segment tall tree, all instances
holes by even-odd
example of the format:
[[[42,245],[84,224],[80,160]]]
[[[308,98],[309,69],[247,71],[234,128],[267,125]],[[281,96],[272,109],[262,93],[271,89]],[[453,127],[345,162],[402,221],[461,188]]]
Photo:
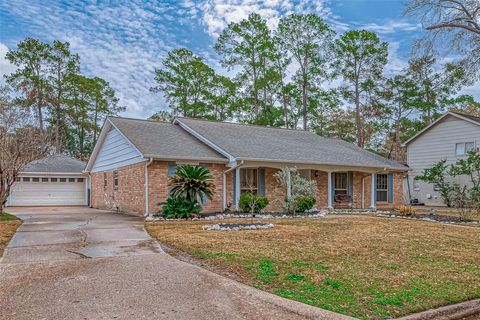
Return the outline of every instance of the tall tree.
[[[375,33],[365,30],[353,30],[345,33],[336,41],[335,52],[335,66],[343,78],[346,84],[342,89],[345,98],[355,106],[355,122],[358,147],[365,147],[367,135],[364,125],[368,123],[366,120],[367,115],[376,115],[378,110],[375,110],[378,105],[373,99],[375,96],[374,91],[377,90],[382,78],[383,69],[387,62],[388,50],[388,44],[381,41]]]
[[[127,108],[118,104],[119,100],[116,95],[115,91],[106,80],[98,77],[94,77],[89,80],[90,84],[89,89],[90,102],[94,104],[90,109],[89,117],[93,125],[93,147],[96,143],[101,129],[101,122],[108,116],[114,116],[125,110]]]
[[[18,68],[14,73],[6,76],[7,83],[16,87],[23,95],[17,99],[18,103],[27,108],[34,107],[39,127],[42,132],[44,131],[44,109],[47,104],[47,92],[49,91],[47,77],[47,65],[50,53],[50,46],[35,39],[31,38],[27,38],[18,44],[18,49],[9,51],[6,55],[6,59]]]
[[[299,15],[297,14],[292,14],[281,19],[278,26],[276,34],[276,38],[279,43],[281,52],[287,53],[299,66],[296,76],[301,86],[303,111],[303,129],[307,131],[308,123],[308,113],[309,91],[314,82],[322,82],[329,77],[328,72],[328,67],[329,61],[332,55],[332,41],[335,33],[330,29],[318,15],[314,14]]]
[[[203,59],[195,55],[188,49],[181,48],[170,51],[164,61],[161,69],[157,69],[155,79],[158,85],[150,89],[154,92],[162,92],[167,101],[172,109],[174,115],[180,115],[188,117],[206,117],[212,113],[212,106],[208,104],[207,100],[209,95],[211,82],[215,75],[214,70],[204,63]]]
[[[429,55],[413,59],[409,61],[408,72],[409,76],[417,85],[422,99],[418,107],[421,112],[422,120],[428,125],[441,113],[445,112],[445,100],[449,98],[460,90],[462,86],[469,83],[465,73],[463,65],[459,64],[448,63],[443,66],[439,67],[434,56]]]
[[[216,52],[222,57],[221,64],[229,70],[236,68],[240,68],[236,78],[241,88],[241,91],[252,107],[253,115],[253,122],[255,122],[260,115],[264,106],[268,104],[268,97],[274,94],[268,91],[269,78],[275,70],[273,66],[272,60],[275,53],[275,48],[271,33],[264,19],[256,13],[251,13],[248,18],[236,23],[232,23],[223,31],[214,47]]]
[[[49,108],[50,118],[50,124],[53,130],[55,147],[57,153],[61,153],[63,149],[63,145],[66,133],[67,127],[65,120],[67,113],[65,101],[66,97],[67,82],[71,75],[79,73],[80,69],[79,64],[79,56],[70,52],[70,46],[68,42],[62,42],[55,40],[49,48],[49,52],[47,58],[47,81],[48,87],[47,100]]]
[[[480,2],[477,0],[409,0],[406,4],[405,13],[412,16],[418,17],[428,32],[422,40],[418,43],[420,48],[427,48],[427,54],[431,54],[431,50],[435,48],[452,52],[459,52],[463,54],[468,64],[468,68],[476,72],[480,71]]]
[[[420,96],[417,84],[405,74],[400,74],[386,80],[386,87],[383,93],[387,105],[386,112],[389,118],[389,122],[390,132],[388,138],[387,149],[387,154],[388,158],[400,161],[405,160],[403,149],[401,146],[403,129],[403,125],[405,122],[416,109],[420,103]]]

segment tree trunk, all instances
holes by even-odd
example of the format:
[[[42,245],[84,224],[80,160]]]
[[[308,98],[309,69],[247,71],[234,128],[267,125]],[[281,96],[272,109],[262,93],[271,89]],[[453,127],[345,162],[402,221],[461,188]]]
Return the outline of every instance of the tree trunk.
[[[307,78],[308,62],[308,55],[305,55],[304,60],[304,66],[302,71],[303,73],[302,90],[302,94],[303,114],[303,129],[307,131],[307,122],[308,116],[307,118],[308,102],[308,94],[307,90],[308,82]]]
[[[363,148],[364,146],[363,136],[362,131],[361,125],[360,104],[360,103],[359,80],[357,75],[355,82],[355,111],[356,109],[355,119],[357,138],[357,144],[358,146]]]

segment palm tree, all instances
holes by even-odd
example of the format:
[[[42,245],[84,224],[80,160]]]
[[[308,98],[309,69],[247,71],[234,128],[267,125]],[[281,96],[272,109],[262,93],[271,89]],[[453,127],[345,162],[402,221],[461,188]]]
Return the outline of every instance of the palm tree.
[[[171,188],[170,194],[174,197],[181,197],[186,199],[186,200],[198,203],[204,198],[212,199],[215,186],[212,181],[213,179],[209,172],[209,170],[201,166],[185,165],[181,165],[177,167],[175,175],[169,178],[168,184]]]

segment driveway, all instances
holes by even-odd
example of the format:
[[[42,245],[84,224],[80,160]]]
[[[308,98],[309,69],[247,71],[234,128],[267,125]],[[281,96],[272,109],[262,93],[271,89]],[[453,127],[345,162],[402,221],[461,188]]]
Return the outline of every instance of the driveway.
[[[142,219],[109,212],[80,207],[58,208],[10,208],[9,210],[24,221],[0,259],[0,319],[261,319],[348,319],[337,314],[278,297],[244,285],[193,265],[175,259],[163,252],[157,242],[144,231]]]

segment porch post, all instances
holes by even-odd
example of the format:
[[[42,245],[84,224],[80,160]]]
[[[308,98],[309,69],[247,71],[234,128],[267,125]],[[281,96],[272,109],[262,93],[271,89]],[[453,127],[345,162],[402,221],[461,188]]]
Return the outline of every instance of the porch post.
[[[328,176],[327,191],[327,197],[328,201],[327,201],[329,210],[330,209],[333,209],[333,189],[332,176],[332,172],[328,172]]]
[[[371,206],[370,204],[371,209],[376,209],[376,175],[377,174],[373,173],[371,175],[371,196],[370,194],[371,202]]]
[[[238,210],[239,210],[239,206],[240,190],[240,168],[236,168],[234,173],[235,175],[235,192],[234,197],[235,209]]]

